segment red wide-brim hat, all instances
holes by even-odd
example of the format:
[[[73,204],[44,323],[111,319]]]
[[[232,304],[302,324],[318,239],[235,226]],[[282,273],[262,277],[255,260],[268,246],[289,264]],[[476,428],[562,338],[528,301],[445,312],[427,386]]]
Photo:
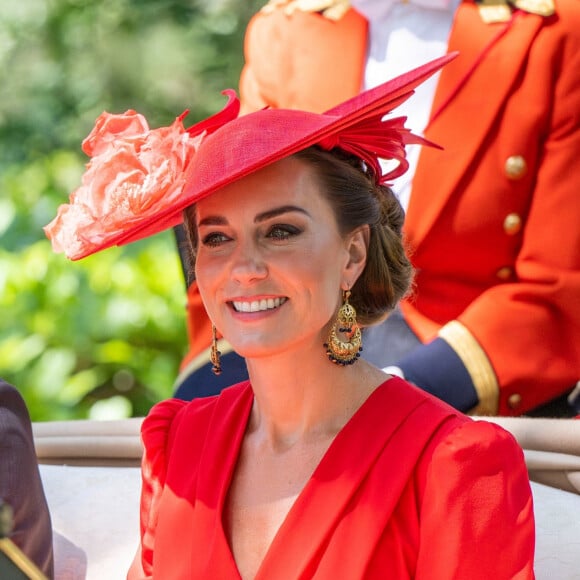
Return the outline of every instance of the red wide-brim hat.
[[[67,257],[76,260],[115,245],[123,245],[150,236],[181,223],[183,210],[219,189],[268,165],[313,145],[329,150],[338,147],[359,157],[374,170],[378,182],[384,183],[401,175],[408,168],[404,147],[411,143],[429,144],[404,127],[405,118],[384,118],[392,110],[411,96],[416,87],[455,57],[456,52],[434,60],[365,92],[321,114],[289,109],[265,109],[239,117],[239,102],[233,91],[224,91],[230,99],[221,112],[187,129],[182,126],[183,114],[169,127],[149,131],[145,118],[131,110],[121,115],[102,114],[91,133],[83,143],[83,150],[91,157],[81,185],[70,197],[70,203],[60,206],[57,217],[44,228],[56,251],[64,251]],[[378,159],[393,159],[399,162],[398,167],[383,176]]]

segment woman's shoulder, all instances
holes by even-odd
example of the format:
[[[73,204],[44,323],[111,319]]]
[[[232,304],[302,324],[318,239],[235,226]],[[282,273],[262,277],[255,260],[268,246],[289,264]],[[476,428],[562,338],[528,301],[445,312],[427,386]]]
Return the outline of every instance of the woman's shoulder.
[[[457,489],[472,482],[488,478],[494,479],[501,474],[505,481],[515,481],[529,492],[529,484],[523,451],[513,435],[498,425],[484,420],[470,418],[466,416],[457,415],[444,422],[434,434],[420,462],[419,471],[423,480],[440,480],[443,476],[448,483],[453,481]]]
[[[167,433],[176,428],[185,418],[193,420],[201,420],[204,415],[211,415],[216,405],[225,399],[232,401],[236,400],[248,388],[248,381],[243,382],[226,388],[220,394],[209,397],[202,397],[188,401],[180,399],[167,399],[155,404],[144,419],[141,434],[145,438],[154,433]]]
[[[480,419],[475,419],[453,408],[444,402],[400,379],[391,379],[389,382],[391,386],[390,393],[385,393],[385,397],[389,397],[390,404],[399,407],[405,404],[414,410],[408,414],[406,420],[421,429],[430,424],[428,436],[429,440],[423,455],[423,463],[428,466],[433,462],[463,464],[486,465],[491,469],[498,465],[513,462],[524,465],[523,452],[513,435],[497,424]]]
[[[451,429],[443,433],[439,443],[441,447],[439,453],[459,456],[466,455],[477,456],[500,453],[503,454],[516,455],[523,458],[523,452],[513,435],[497,424],[480,419],[474,419],[464,416],[462,420],[453,422]]]
[[[198,398],[188,401],[173,398],[161,401],[153,406],[142,424],[141,434],[144,445],[149,449],[153,447],[165,448],[181,425],[185,423],[196,428],[202,428],[203,423],[210,419],[217,404],[229,404],[240,397],[249,387],[247,381],[224,389],[220,394],[208,397]]]
[[[433,442],[444,442],[455,447],[503,445],[519,447],[513,435],[502,427],[483,418],[475,419],[410,383],[397,377],[393,377],[382,385],[392,387],[384,396],[389,399],[390,403],[398,406],[404,401],[410,401],[413,407],[420,410],[416,417],[416,421],[423,421],[426,415],[434,420],[434,427]]]

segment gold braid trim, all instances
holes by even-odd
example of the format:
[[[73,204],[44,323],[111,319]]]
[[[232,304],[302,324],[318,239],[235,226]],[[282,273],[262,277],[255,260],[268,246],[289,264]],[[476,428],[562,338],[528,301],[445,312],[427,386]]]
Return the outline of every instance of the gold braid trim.
[[[30,580],[48,580],[47,578],[27,556],[8,538],[0,538],[0,552],[3,552],[10,561]]]
[[[438,336],[445,340],[454,350],[462,361],[472,380],[480,402],[468,412],[469,414],[484,415],[497,415],[499,403],[499,385],[494,371],[489,359],[480,345],[467,328],[459,322],[454,320],[448,323],[440,329]]]
[[[265,13],[270,13],[281,7],[286,14],[290,15],[297,10],[304,12],[316,12],[330,20],[340,20],[350,7],[350,0],[271,0],[260,10]]]

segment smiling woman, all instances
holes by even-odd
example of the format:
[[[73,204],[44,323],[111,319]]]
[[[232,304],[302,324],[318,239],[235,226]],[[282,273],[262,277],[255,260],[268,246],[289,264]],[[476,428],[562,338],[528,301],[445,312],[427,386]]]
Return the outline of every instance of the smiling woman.
[[[298,350],[292,354],[301,360],[300,349],[320,348],[331,332],[328,322],[338,309],[342,294],[336,290],[349,291],[349,300],[358,315],[359,323],[366,326],[384,318],[409,287],[412,270],[401,243],[402,209],[389,188],[375,184],[371,173],[361,171],[360,160],[356,157],[311,147],[230,184],[186,211],[186,226],[193,250],[192,261],[202,275],[196,277],[203,300],[214,323],[228,338],[235,351],[249,358],[251,354],[227,328],[227,322],[246,322],[239,328],[247,346],[250,326],[258,321],[272,325],[272,335],[267,340],[261,332],[258,337],[270,348],[278,343],[278,339],[292,340]],[[216,297],[221,307],[211,312],[212,297]],[[299,336],[318,326],[318,331],[313,337]],[[337,361],[342,359],[329,352],[331,359]],[[277,332],[280,327],[288,329],[285,333]],[[352,350],[358,356],[359,348]]]
[[[533,578],[534,526],[531,493],[521,449],[512,436],[497,425],[471,419],[399,378],[392,377],[360,358],[361,328],[383,320],[409,288],[412,273],[402,239],[402,210],[386,182],[406,170],[405,144],[423,141],[406,130],[401,119],[384,118],[391,109],[411,95],[413,88],[454,57],[446,57],[425,65],[321,114],[273,109],[238,117],[238,103],[233,93],[223,112],[187,130],[193,150],[169,195],[155,195],[156,206],[110,227],[107,213],[93,216],[96,226],[86,243],[87,253],[137,240],[185,219],[197,283],[215,336],[211,362],[219,372],[218,331],[247,362],[250,380],[227,388],[218,396],[186,402],[173,399],[157,404],[142,424],[143,448],[140,547],[129,572],[129,578],[198,579],[342,578],[361,579]],[[64,211],[48,231],[54,238],[64,226],[77,248],[86,241],[76,235],[75,211]],[[138,187],[110,193],[116,200],[127,201],[143,193]],[[396,160],[399,166],[384,176],[378,157]]]
[[[364,264],[366,250],[361,229],[344,240],[339,232],[333,209],[319,191],[310,166],[294,158],[288,158],[277,162],[225,187],[197,204],[196,212],[199,240],[195,255],[196,278],[210,317],[236,350],[246,358],[282,350],[289,356],[301,357],[302,350],[324,343],[321,335],[338,306],[341,285],[345,291],[352,286]],[[278,308],[268,308],[268,301],[277,302]],[[242,195],[244,202],[240,209],[239,200]]]

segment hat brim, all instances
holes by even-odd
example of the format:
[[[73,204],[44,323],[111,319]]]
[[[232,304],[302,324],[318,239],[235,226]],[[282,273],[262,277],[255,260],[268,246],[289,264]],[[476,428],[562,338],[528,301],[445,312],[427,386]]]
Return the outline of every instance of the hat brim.
[[[242,116],[228,122],[204,138],[186,170],[186,183],[178,199],[142,221],[129,225],[127,229],[107,239],[106,245],[89,252],[93,253],[114,245],[123,245],[137,241],[173,227],[181,223],[183,210],[210,195],[221,188],[279,160],[318,143],[372,116],[385,115],[410,97],[416,87],[456,57],[458,53],[451,53],[416,68],[374,88],[359,94],[322,114],[286,109],[266,109]],[[195,132],[195,126],[188,130]]]

